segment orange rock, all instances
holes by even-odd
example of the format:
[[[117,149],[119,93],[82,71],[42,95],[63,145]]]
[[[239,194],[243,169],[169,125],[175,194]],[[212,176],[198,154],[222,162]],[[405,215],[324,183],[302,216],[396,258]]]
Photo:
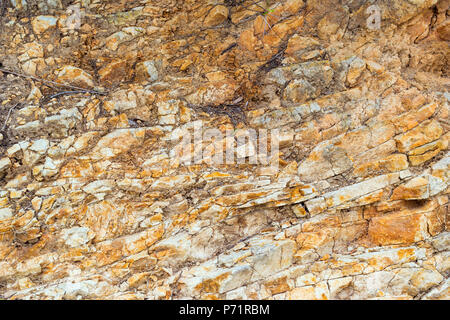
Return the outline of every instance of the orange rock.
[[[432,142],[412,150],[408,153],[408,157],[410,162],[412,166],[416,166],[431,159],[435,156],[442,150],[447,149],[448,145],[448,139],[444,139],[440,139]]]
[[[404,108],[404,110],[409,110],[416,109],[424,104],[426,101],[425,97],[415,88],[406,91],[401,94],[401,101],[402,105]]]
[[[420,123],[430,117],[435,111],[437,107],[437,103],[431,103],[424,106],[417,110],[411,111],[405,114],[400,115],[392,120],[392,123],[395,125],[397,132],[404,132],[410,130],[415,127]]]
[[[36,34],[40,34],[43,33],[48,30],[51,29],[55,28],[57,25],[58,20],[56,17],[52,16],[38,16],[34,18],[33,18],[31,22],[31,23],[33,30]]]
[[[370,239],[373,244],[378,245],[409,244],[425,239],[426,235],[426,219],[424,215],[419,213],[411,214],[407,212],[399,212],[372,218],[369,224],[368,234]]]
[[[218,25],[224,22],[228,17],[229,12],[227,7],[226,7],[222,5],[218,5],[213,8],[206,17],[203,23],[204,23],[205,26],[210,27]]]
[[[298,235],[296,239],[296,241],[302,249],[311,249],[318,248],[323,246],[327,243],[333,240],[332,235],[333,231],[332,230],[328,228],[329,229],[323,229],[319,231],[315,232],[303,232]]]
[[[386,173],[399,171],[404,170],[408,168],[408,163],[406,155],[400,154],[395,154],[386,157],[382,159],[363,164],[358,167],[354,169],[354,174],[360,176],[365,177],[373,175],[377,175],[381,173]]]
[[[223,281],[230,277],[230,272],[226,272],[214,278],[205,280],[196,286],[195,289],[199,291],[204,291],[210,293],[218,293],[220,288]]]
[[[442,134],[443,130],[440,124],[435,120],[429,120],[424,122],[420,125],[409,131],[399,136],[395,137],[396,143],[397,141],[397,146],[400,152],[404,152],[409,151],[415,148],[438,139]]]
[[[311,37],[303,37],[296,34],[289,39],[287,47],[285,53],[288,56],[295,56],[298,51],[312,48],[313,47],[319,47],[321,43],[317,40]]]
[[[417,177],[412,179],[406,183],[401,185],[394,189],[392,196],[391,195],[391,200],[408,200],[421,199],[425,199],[429,197],[429,191],[428,180],[422,177]]]
[[[256,50],[256,44],[258,40],[257,37],[255,37],[253,30],[251,30],[247,29],[242,32],[239,39],[239,45],[243,48],[251,52]]]
[[[122,82],[127,78],[127,64],[125,60],[119,59],[115,59],[107,65],[98,71],[99,77],[100,82],[110,85],[110,84]]]
[[[94,86],[93,77],[85,71],[79,68],[72,66],[64,66],[63,68],[59,69],[57,77],[57,81],[63,83],[67,83],[72,85],[79,86],[85,88],[90,88]]]
[[[264,285],[272,294],[272,295],[280,293],[285,292],[291,289],[290,285],[288,284],[287,277],[285,276],[274,280],[270,280],[270,281],[264,283]]]
[[[445,41],[450,41],[450,21],[447,20],[442,24],[437,27],[437,32],[440,38]]]

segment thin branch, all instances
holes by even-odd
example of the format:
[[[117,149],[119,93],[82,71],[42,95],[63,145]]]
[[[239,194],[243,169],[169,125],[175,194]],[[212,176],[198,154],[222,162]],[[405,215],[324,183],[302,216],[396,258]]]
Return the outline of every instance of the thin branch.
[[[237,43],[234,43],[232,44],[228,47],[222,51],[220,55],[222,55],[227,52],[231,50],[232,49],[237,46]]]
[[[64,95],[69,95],[73,94],[86,93],[86,91],[84,90],[78,90],[74,91],[62,91],[47,97],[44,97],[43,99],[44,101],[48,101],[54,98]]]
[[[4,131],[7,125],[7,123],[11,114],[12,110],[17,107],[20,103],[17,103],[17,104],[10,108],[10,110],[8,112],[6,119],[2,128],[2,131]]]
[[[9,70],[0,68],[0,72],[2,72],[8,74],[12,74],[17,76],[34,80],[43,83],[49,84],[55,86],[70,88],[78,91],[82,91],[86,93],[98,94],[101,95],[105,95],[109,92],[101,92],[96,90],[88,89],[80,87],[70,85],[56,82],[39,78],[32,76],[19,73]]]

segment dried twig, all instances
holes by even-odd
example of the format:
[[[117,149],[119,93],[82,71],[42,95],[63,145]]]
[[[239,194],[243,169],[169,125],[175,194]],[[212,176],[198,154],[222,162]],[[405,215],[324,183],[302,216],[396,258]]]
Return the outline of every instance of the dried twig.
[[[84,90],[78,90],[74,91],[62,91],[47,97],[45,97],[41,100],[46,101],[48,101],[54,98],[64,95],[69,95],[73,94],[86,93],[86,91]]]
[[[266,34],[266,24],[270,30],[274,32],[279,39],[281,39],[280,35],[273,29],[266,17],[267,16],[272,16],[278,19],[280,19],[281,18],[277,16],[272,14],[275,8],[268,10],[259,4],[261,1],[256,1],[242,8],[256,13],[262,17],[264,21],[264,23],[263,38]],[[259,11],[251,8],[249,7],[252,6],[255,5],[263,11]]]
[[[96,90],[88,89],[80,87],[70,85],[56,82],[39,78],[32,76],[23,74],[9,70],[0,68],[0,72],[2,72],[8,74],[12,74],[17,76],[34,80],[43,83],[53,86],[65,87],[68,88],[83,92],[84,93],[89,93],[102,95],[106,95],[108,93],[106,92],[101,92]]]
[[[231,50],[232,49],[237,46],[237,43],[234,43],[232,44],[228,47],[222,51],[220,55],[222,55],[227,52]]]
[[[5,129],[10,116],[13,109],[17,107],[20,103],[17,103],[17,104],[10,108],[10,110],[8,112],[6,119],[2,128],[1,131],[4,131]]]

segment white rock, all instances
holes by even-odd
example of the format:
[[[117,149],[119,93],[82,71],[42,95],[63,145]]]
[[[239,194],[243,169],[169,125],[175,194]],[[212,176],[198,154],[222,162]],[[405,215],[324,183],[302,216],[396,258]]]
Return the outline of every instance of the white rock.
[[[44,154],[47,150],[49,147],[49,141],[45,139],[41,139],[34,141],[30,147],[28,149],[36,152],[40,154]]]
[[[114,181],[112,180],[98,180],[93,182],[82,188],[83,191],[87,193],[92,194],[95,196],[99,199],[103,199],[106,194],[107,193],[111,192],[115,185]]]
[[[5,158],[0,159],[0,174],[5,172],[6,170],[10,168],[12,164],[9,158],[5,157]]]
[[[33,30],[36,34],[40,34],[45,32],[46,31],[51,28],[56,27],[57,22],[58,20],[56,17],[52,16],[38,16],[34,18],[33,18],[31,22],[33,29]]]
[[[146,61],[142,63],[148,76],[148,81],[153,82],[157,80],[158,80],[159,75],[158,73],[158,69],[157,69],[154,61]]]
[[[0,221],[12,218],[12,217],[14,213],[12,209],[10,208],[2,208],[4,209],[0,209]]]
[[[95,236],[94,234],[89,228],[85,227],[73,227],[71,228],[62,230],[61,234],[62,240],[64,240],[65,244],[71,247],[75,247],[86,244],[88,242]]]

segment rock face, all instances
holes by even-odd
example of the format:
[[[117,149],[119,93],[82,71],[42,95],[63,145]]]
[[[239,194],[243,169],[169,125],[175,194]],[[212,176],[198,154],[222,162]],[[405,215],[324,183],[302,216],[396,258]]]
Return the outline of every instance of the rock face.
[[[449,299],[450,246],[449,55],[450,0],[407,1],[403,0],[382,1],[374,10],[367,1],[309,0],[245,1],[168,0],[132,1],[73,1],[74,8],[69,14],[59,1],[40,1],[38,7],[27,1],[8,2],[0,22],[0,62],[5,72],[0,72],[0,299]]]

